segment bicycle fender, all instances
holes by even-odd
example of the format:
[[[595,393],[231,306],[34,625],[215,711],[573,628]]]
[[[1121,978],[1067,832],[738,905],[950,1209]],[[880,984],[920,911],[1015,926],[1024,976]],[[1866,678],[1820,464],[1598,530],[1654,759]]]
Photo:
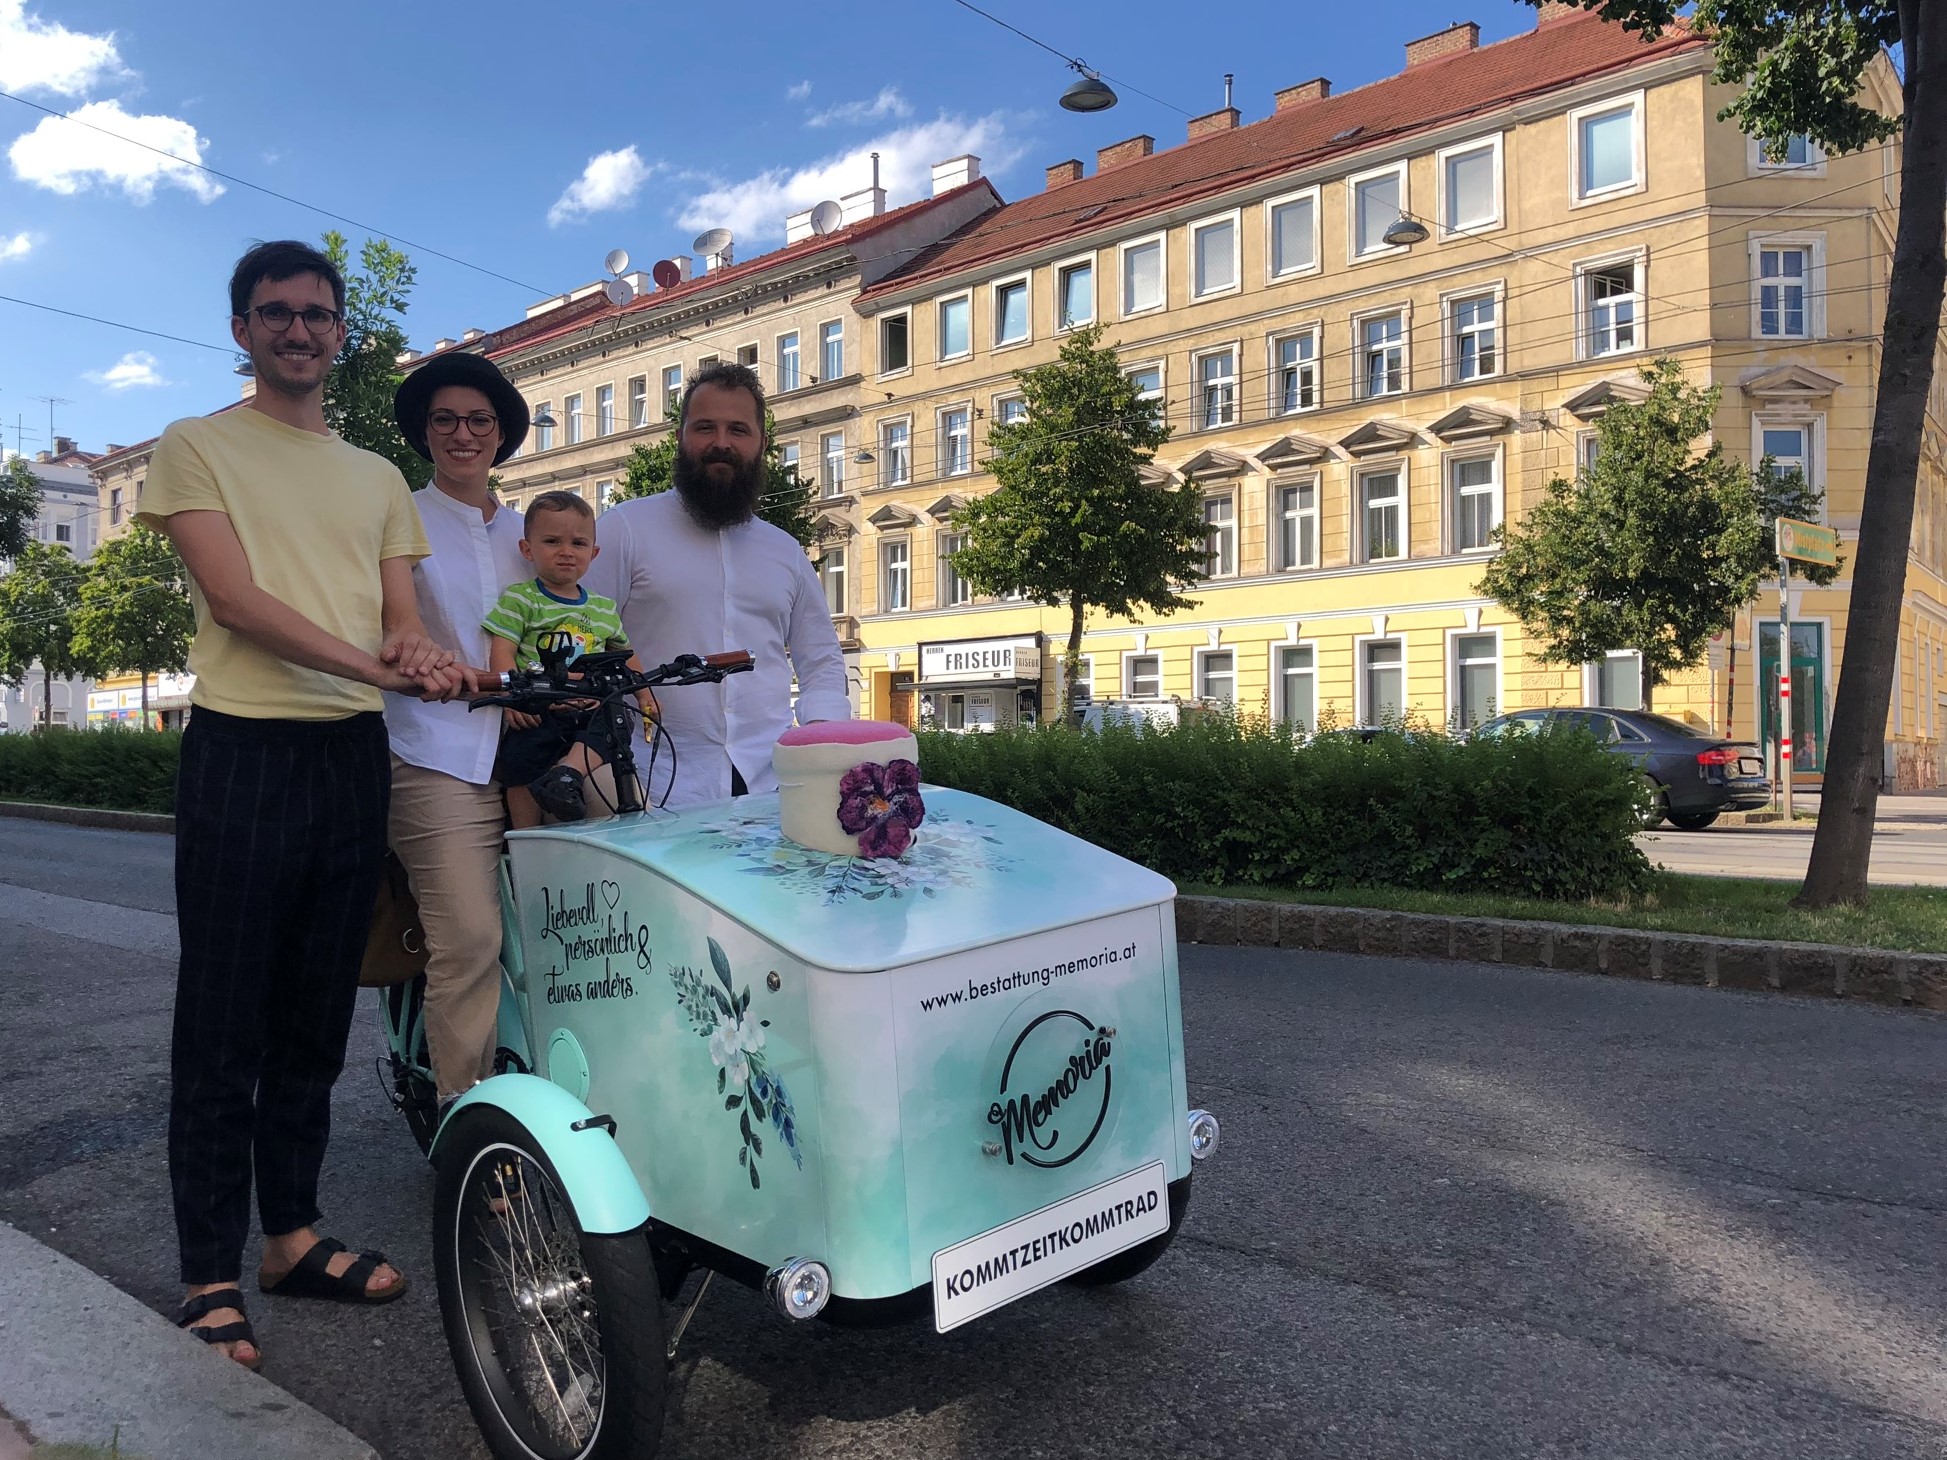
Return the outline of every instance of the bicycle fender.
[[[454,1103],[435,1138],[431,1157],[437,1162],[457,1121],[470,1106],[493,1106],[520,1123],[547,1156],[573,1205],[578,1223],[585,1232],[603,1235],[625,1234],[643,1226],[651,1216],[648,1202],[630,1166],[607,1128],[596,1122],[587,1107],[553,1082],[536,1076],[509,1073],[477,1083]]]

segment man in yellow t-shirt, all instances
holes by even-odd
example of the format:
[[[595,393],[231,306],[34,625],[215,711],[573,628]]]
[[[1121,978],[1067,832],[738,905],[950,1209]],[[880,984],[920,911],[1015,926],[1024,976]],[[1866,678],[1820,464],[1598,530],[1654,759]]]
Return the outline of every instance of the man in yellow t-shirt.
[[[323,409],[323,383],[345,338],[343,280],[328,258],[305,244],[263,243],[240,259],[230,284],[233,336],[256,370],[253,399],[213,416],[176,422],[162,435],[140,494],[137,519],[169,535],[191,575],[198,631],[188,661],[195,678],[176,794],[176,878],[181,957],[174,1015],[169,1155],[185,1300],[177,1322],[251,1369],[261,1358],[238,1291],[253,1177],[265,1241],[259,1284],[264,1292],[372,1303],[399,1297],[407,1281],[378,1254],[354,1254],[313,1231],[332,1087],[341,1069],[386,842],[390,766],[381,690],[445,698],[473,685],[469,669],[427,638],[418,616],[411,565],[428,554],[420,518],[397,468],[331,433]]]

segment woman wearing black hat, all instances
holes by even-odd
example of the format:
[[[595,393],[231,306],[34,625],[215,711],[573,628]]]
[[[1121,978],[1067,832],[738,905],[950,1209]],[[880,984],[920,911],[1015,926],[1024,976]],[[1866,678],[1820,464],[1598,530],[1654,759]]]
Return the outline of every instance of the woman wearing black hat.
[[[469,712],[465,702],[437,704],[388,693],[386,711],[394,765],[389,836],[417,901],[427,949],[425,1024],[439,1099],[452,1098],[491,1072],[498,999],[501,932],[497,879],[505,809],[492,773],[501,730],[500,710]],[[419,609],[430,633],[478,667],[487,663],[488,647],[481,623],[505,586],[532,575],[518,547],[524,533],[517,513],[501,508],[489,487],[489,472],[515,452],[529,430],[530,412],[519,392],[484,355],[455,352],[434,357],[408,375],[395,394],[395,418],[406,441],[434,466],[431,484],[414,495],[432,552],[413,569]]]

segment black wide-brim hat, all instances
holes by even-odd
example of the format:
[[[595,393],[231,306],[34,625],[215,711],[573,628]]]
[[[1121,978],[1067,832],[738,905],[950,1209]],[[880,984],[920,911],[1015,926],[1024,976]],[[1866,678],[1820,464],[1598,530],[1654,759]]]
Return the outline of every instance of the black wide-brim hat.
[[[435,393],[444,386],[467,386],[478,390],[486,396],[500,422],[503,439],[492,464],[499,466],[516,452],[529,432],[531,417],[526,400],[493,363],[482,355],[461,350],[436,357],[408,373],[394,395],[394,418],[407,443],[424,459],[432,460],[427,438],[427,420]]]

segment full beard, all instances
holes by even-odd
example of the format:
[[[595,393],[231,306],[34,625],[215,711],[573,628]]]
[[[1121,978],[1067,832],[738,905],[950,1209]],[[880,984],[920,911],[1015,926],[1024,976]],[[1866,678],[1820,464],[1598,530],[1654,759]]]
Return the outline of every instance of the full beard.
[[[697,458],[679,450],[673,467],[672,482],[692,520],[706,530],[719,531],[748,521],[756,514],[766,474],[762,456],[746,462],[727,452],[713,452]],[[719,462],[732,468],[727,480],[716,477],[709,468]]]

